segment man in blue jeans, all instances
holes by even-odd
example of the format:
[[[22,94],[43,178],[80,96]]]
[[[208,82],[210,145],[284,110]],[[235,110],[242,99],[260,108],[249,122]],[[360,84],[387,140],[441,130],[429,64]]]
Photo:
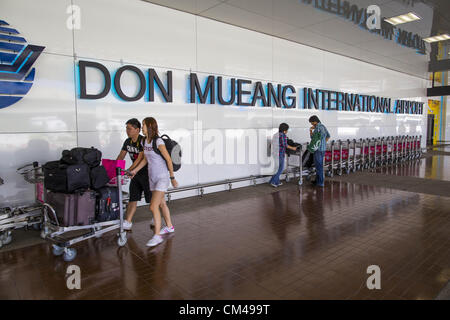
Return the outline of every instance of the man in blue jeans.
[[[330,135],[327,129],[320,121],[318,117],[314,115],[309,118],[309,122],[313,125],[310,129],[310,133],[311,139],[317,131],[320,135],[320,144],[318,150],[314,152],[313,156],[314,160],[314,164],[316,169],[316,180],[314,184],[319,187],[324,187],[324,180],[323,161],[326,149],[326,145],[330,137]]]
[[[287,138],[286,134],[287,134],[289,128],[288,124],[284,123],[283,123],[279,125],[279,135],[278,139],[279,145],[278,153],[279,159],[279,166],[278,170],[275,175],[273,175],[270,181],[270,185],[274,187],[277,187],[282,185],[279,178],[284,169],[285,156],[287,148],[295,151],[296,147],[289,146],[287,143]]]

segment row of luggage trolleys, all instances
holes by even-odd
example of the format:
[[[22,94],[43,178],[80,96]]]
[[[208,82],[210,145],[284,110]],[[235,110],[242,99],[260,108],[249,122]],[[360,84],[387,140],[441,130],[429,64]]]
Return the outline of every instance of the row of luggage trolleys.
[[[57,213],[53,207],[46,202],[47,192],[45,188],[43,169],[36,162],[17,169],[17,173],[23,176],[27,182],[35,185],[35,196],[36,202],[30,205],[13,208],[9,207],[0,208],[0,247],[4,245],[9,244],[12,240],[12,230],[25,227],[26,228],[33,226],[36,229],[41,228],[41,238],[45,239],[52,244],[52,251],[55,256],[63,256],[64,261],[71,261],[75,259],[77,252],[73,245],[82,241],[92,238],[100,238],[103,234],[118,229],[118,238],[117,243],[122,248],[127,242],[126,232],[123,228],[124,211],[129,200],[128,193],[122,191],[122,184],[128,179],[126,175],[122,174],[127,172],[117,167],[117,176],[113,183],[106,186],[117,187],[119,203],[121,202],[119,218],[120,219],[102,222],[93,222],[92,224],[73,226],[61,226]]]
[[[328,143],[324,156],[324,172],[329,178],[335,174],[340,175],[362,170],[372,169],[385,166],[421,158],[422,154],[421,143],[422,136],[392,136],[386,137],[346,140],[333,140]],[[287,158],[286,181],[290,181],[291,172],[295,177],[299,173],[299,185],[303,184],[303,176],[309,181],[316,170],[312,167],[305,167],[306,157],[308,157],[307,144],[299,146],[296,152],[290,155],[299,157],[298,163],[292,164],[289,155]]]

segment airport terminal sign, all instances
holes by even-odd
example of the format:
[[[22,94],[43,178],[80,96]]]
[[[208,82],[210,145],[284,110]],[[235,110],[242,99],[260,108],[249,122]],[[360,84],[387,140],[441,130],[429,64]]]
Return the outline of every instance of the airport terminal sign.
[[[291,109],[311,109],[335,111],[353,111],[379,113],[410,114],[423,114],[423,102],[400,100],[392,101],[391,98],[321,89],[305,88],[298,89],[292,85],[256,82],[247,79],[235,78],[224,78],[220,76],[209,75],[199,80],[198,74],[190,72],[188,81],[189,103],[231,105],[246,107],[273,107]],[[173,88],[172,71],[166,71],[165,82],[153,68],[148,68],[145,72],[135,66],[129,65],[122,66],[111,75],[109,70],[103,65],[97,62],[80,60],[78,65],[79,69],[79,81],[80,99],[101,99],[108,95],[112,88],[120,99],[127,102],[137,101],[143,98],[147,92],[148,102],[155,102],[155,90],[159,90],[163,102],[169,103],[173,102]],[[104,79],[103,89],[99,92],[87,92],[87,77],[86,68],[94,68],[101,72]],[[139,89],[133,96],[129,96],[122,90],[121,77],[126,72],[131,72],[137,76]]]

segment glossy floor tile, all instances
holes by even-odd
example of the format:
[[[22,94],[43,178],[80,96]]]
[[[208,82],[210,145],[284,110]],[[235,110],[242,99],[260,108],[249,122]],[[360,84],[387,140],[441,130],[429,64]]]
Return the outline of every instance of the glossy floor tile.
[[[98,239],[86,241],[76,245],[78,256],[72,263],[65,263],[61,257],[54,257],[47,243],[0,253],[0,299],[434,299],[450,279],[450,198],[340,181],[327,180],[324,189],[286,184],[277,189],[264,185],[208,195],[200,198],[178,200],[170,203],[176,232],[155,248],[149,249],[145,245],[152,235],[148,220],[135,223],[124,248],[118,248],[114,232]],[[81,271],[81,290],[68,290],[66,283],[66,268],[72,264],[79,266]],[[368,277],[367,268],[372,265],[379,265],[381,273],[381,290],[369,290],[366,285]]]
[[[435,155],[431,156],[427,156],[419,160],[411,161],[391,166],[376,170],[377,172],[382,173],[389,175],[393,175],[415,177],[437,180],[443,180],[450,181],[450,156],[440,155]]]

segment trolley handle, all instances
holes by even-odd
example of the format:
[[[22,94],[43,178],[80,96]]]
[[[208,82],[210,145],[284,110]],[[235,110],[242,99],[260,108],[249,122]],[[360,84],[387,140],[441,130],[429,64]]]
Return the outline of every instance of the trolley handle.
[[[17,169],[16,170],[17,173],[22,175],[27,173],[41,168],[40,166],[39,168],[39,163],[35,161],[35,162],[27,164]],[[33,168],[28,168],[31,167]]]

